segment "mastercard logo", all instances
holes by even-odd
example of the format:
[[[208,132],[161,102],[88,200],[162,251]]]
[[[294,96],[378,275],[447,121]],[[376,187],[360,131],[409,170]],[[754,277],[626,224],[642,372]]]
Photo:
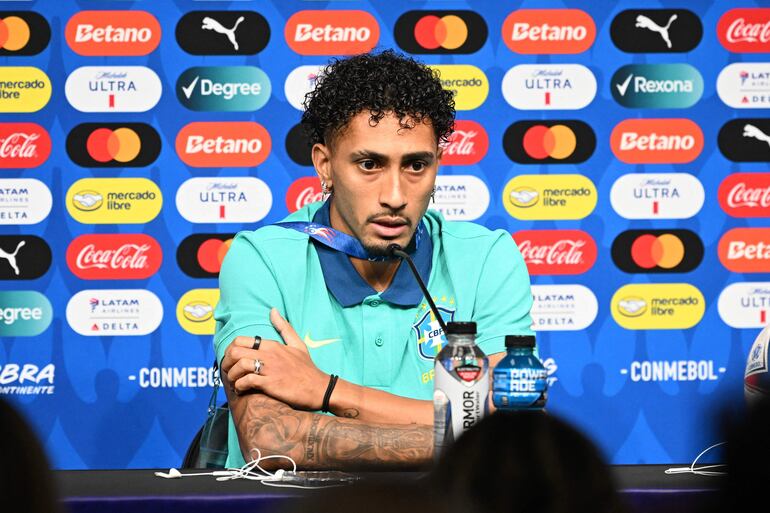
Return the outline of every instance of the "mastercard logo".
[[[466,54],[478,51],[486,41],[488,34],[488,29],[485,21],[479,14],[472,11],[410,11],[402,15],[397,21],[394,28],[394,34],[397,44],[406,52],[418,54]]]
[[[46,48],[50,40],[51,34],[50,27],[44,17],[37,13],[29,11],[0,11],[0,56],[27,55],[36,55]]]
[[[704,255],[704,246],[699,237],[693,231],[680,229],[670,230],[629,230],[621,233],[612,243],[611,254],[614,262],[618,268],[625,272],[632,273],[672,273],[692,271],[700,265]]]
[[[72,161],[83,167],[142,167],[152,164],[158,157],[161,147],[161,140],[156,130],[149,125],[142,123],[85,123],[75,127],[67,137],[67,151]]]
[[[217,278],[223,261],[229,249],[235,233],[218,234],[210,233],[208,234],[194,234],[184,239],[180,244],[177,250],[177,262],[181,270],[190,277],[197,278]]]
[[[572,120],[553,120],[551,121],[520,121],[513,124],[506,130],[503,139],[504,149],[509,158],[515,162],[527,164],[532,163],[542,164],[577,163],[587,160],[593,153],[596,147],[596,137],[590,126],[582,121]]]

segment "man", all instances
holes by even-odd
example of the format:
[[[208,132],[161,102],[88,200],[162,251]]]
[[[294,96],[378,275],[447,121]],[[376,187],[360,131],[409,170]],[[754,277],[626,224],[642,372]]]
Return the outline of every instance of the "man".
[[[383,257],[393,242],[410,252],[445,320],[476,321],[478,344],[495,365],[504,354],[504,335],[530,333],[531,289],[524,262],[510,235],[502,230],[493,232],[472,223],[445,222],[439,213],[427,210],[434,188],[444,141],[451,134],[455,114],[452,94],[443,89],[435,72],[409,58],[387,51],[335,61],[327,67],[306,99],[303,120],[311,135],[313,165],[330,199],[303,207],[285,220],[291,222],[313,222],[323,226],[313,237],[289,226],[268,226],[236,236],[221,268],[215,347],[232,414],[228,466],[237,466],[261,453],[289,455],[304,468],[406,467],[423,465],[432,459],[432,425],[433,359],[446,341],[406,264]],[[330,247],[328,241],[345,239],[347,234],[349,247]],[[372,258],[351,257],[355,248]],[[331,415],[316,413],[326,404]],[[340,375],[336,385],[330,374]]]

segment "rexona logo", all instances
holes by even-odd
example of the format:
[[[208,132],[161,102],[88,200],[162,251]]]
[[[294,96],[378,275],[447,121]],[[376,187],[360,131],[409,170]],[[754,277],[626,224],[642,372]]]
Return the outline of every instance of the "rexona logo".
[[[731,271],[738,273],[770,273],[770,228],[734,228],[725,233],[720,239],[718,247],[719,258],[724,267]]]
[[[156,184],[149,179],[141,178],[85,178],[77,181],[70,186],[66,196],[66,207],[71,216],[78,222],[86,224],[142,224],[153,220],[160,212],[163,201],[161,192]]]
[[[718,137],[718,145],[723,155],[730,160],[736,162],[770,162],[770,119],[764,118],[742,118],[728,121],[720,130]]]
[[[87,56],[140,56],[149,54],[156,49],[160,42],[161,36],[161,28],[157,19],[151,14],[145,11],[123,11],[93,10],[77,12],[68,22],[65,29],[65,37],[68,45],[77,54]]]
[[[322,190],[318,176],[310,176],[308,177],[302,177],[294,181],[288,188],[285,199],[287,210],[292,213],[311,203],[323,200]]]
[[[311,151],[311,143],[310,138],[301,124],[296,124],[291,128],[287,134],[285,142],[285,147],[288,155],[293,162],[301,166],[312,166]]]
[[[55,364],[49,363],[41,367],[33,363],[16,364],[18,363],[6,363],[0,366],[0,395],[10,395],[10,394],[27,396],[34,395],[53,395],[55,391]]]
[[[0,235],[0,280],[22,280],[35,279],[44,275],[50,267],[52,260],[51,250],[47,243],[40,237],[29,235]]]
[[[567,285],[531,285],[533,301],[531,312],[532,322],[532,329],[536,331],[575,331],[588,328],[595,321],[598,311],[598,302],[593,292],[585,286],[574,284]]]
[[[161,140],[159,135],[153,127],[144,123],[83,123],[73,128],[68,135],[66,143],[67,152],[71,160],[78,165],[85,167],[143,167],[151,164],[158,158],[161,148]]]
[[[265,48],[269,41],[271,32],[267,21],[263,16],[253,11],[194,11],[186,13],[177,23],[175,33],[177,42],[184,51],[194,55],[254,55]]]
[[[301,111],[305,111],[303,103],[306,95],[314,89],[317,81],[325,66],[323,65],[304,65],[296,68],[290,72],[286,79],[284,86],[284,91],[287,101],[295,108]]]
[[[588,159],[594,152],[596,145],[596,137],[590,126],[582,121],[574,120],[536,120],[531,121],[518,121],[511,125],[506,131],[503,138],[503,146],[507,156],[515,162],[525,164],[546,164],[579,163]]]
[[[720,294],[718,300],[718,309],[721,319],[730,327],[742,329],[762,329],[770,322],[770,282],[738,282],[727,286]]]
[[[658,163],[689,163],[699,156],[702,151],[704,143],[704,136],[699,126],[691,120],[681,119],[629,119],[622,121],[613,129],[610,139],[612,151],[620,161],[631,164]]]
[[[587,233],[581,230],[524,230],[516,232],[513,236],[525,262],[530,275],[571,275],[584,273],[594,266],[597,256],[597,247],[592,237]]]
[[[718,195],[720,207],[729,215],[735,217],[770,217],[770,173],[733,173],[728,175],[719,186]]]
[[[151,291],[142,289],[108,289],[104,290],[84,290],[77,293],[69,300],[66,309],[66,318],[73,331],[84,336],[136,336],[149,335],[157,329],[163,319],[163,305],[157,296]]]
[[[770,52],[770,8],[739,8],[729,10],[722,15],[717,25],[717,34],[720,42],[728,51],[736,53],[765,53]]]
[[[71,272],[80,279],[92,280],[133,279],[145,279],[154,275],[158,270],[162,262],[162,250],[160,244],[152,237],[145,234],[88,234],[77,237],[70,244],[66,253],[67,264]]]
[[[699,17],[691,11],[683,9],[632,9],[622,11],[612,21],[610,28],[610,35],[613,42],[620,50],[631,53],[669,53],[688,52],[692,50],[700,43],[703,33],[703,27]]]
[[[611,252],[613,261],[618,268],[627,273],[664,273],[687,272],[691,271],[698,267],[703,259],[704,249],[703,243],[695,233],[689,230],[678,229],[668,230],[627,230],[618,235],[612,243]]]
[[[502,92],[507,102],[516,109],[527,110],[558,109],[571,110],[582,109],[591,103],[596,95],[597,87],[596,79],[592,72],[586,67],[578,64],[522,64],[512,67],[505,75],[502,82]]]
[[[640,173],[623,175],[616,180],[610,189],[610,203],[617,214],[627,219],[684,219],[692,217],[700,211],[705,201],[705,191],[702,184],[695,176],[685,173]]]
[[[472,175],[440,175],[436,177],[434,201],[429,208],[440,212],[446,220],[465,221],[473,221],[482,216],[488,209],[490,198],[489,191],[484,181]]]
[[[217,66],[215,67],[194,67],[187,70],[178,78],[176,86],[177,97],[182,105],[192,110],[201,111],[255,111],[263,107],[267,102],[271,93],[271,84],[267,75],[257,67],[251,66]]]
[[[398,45],[405,51],[412,54],[467,54],[477,52],[487,40],[488,29],[483,17],[474,11],[466,10],[440,11],[426,10],[408,11],[397,19],[394,29],[394,37]]]
[[[649,108],[653,109],[674,108],[687,108],[692,106],[701,98],[703,91],[703,80],[697,69],[688,64],[656,64],[652,65],[626,65],[617,70],[611,79],[611,92],[614,99],[622,106],[632,108]]]
[[[449,166],[460,165],[471,165],[476,164],[481,161],[487,153],[489,145],[489,139],[486,131],[483,126],[474,121],[466,120],[457,120],[454,125],[454,131],[450,136],[447,143],[442,145],[443,151],[441,160],[441,164]]]
[[[193,167],[255,167],[263,163],[271,151],[271,142],[270,135],[264,127],[256,122],[244,121],[240,122],[193,122],[183,127],[178,134],[176,140],[176,151],[180,159],[186,164]]]
[[[457,64],[459,65],[430,65],[431,68],[438,71],[443,88],[452,92],[455,97],[455,106],[457,110],[472,110],[477,108],[482,105],[488,96],[489,88],[489,81],[483,71],[477,67],[470,65]]]
[[[0,123],[0,168],[33,168],[41,165],[49,158],[52,143],[48,132],[38,124],[32,123]]]
[[[272,195],[270,189],[264,181],[254,177],[221,177],[217,178],[191,178],[184,182],[176,192],[176,206],[181,216],[193,223],[252,223],[262,220],[269,212],[272,205]]]
[[[529,220],[582,219],[589,215],[595,208],[597,201],[597,192],[595,186],[591,180],[583,175],[570,174],[552,175],[519,175],[508,182],[503,191],[503,204],[510,215],[516,219]]]
[[[28,11],[0,11],[0,56],[25,56],[36,55],[46,48],[50,40],[51,34],[50,27],[45,18],[36,12]]]
[[[45,295],[35,291],[0,291],[0,337],[30,337],[39,335],[47,329],[52,320],[52,307]]]
[[[85,66],[77,69],[68,76],[65,85],[65,94],[68,101],[74,108],[82,112],[144,112],[154,107],[160,99],[162,91],[162,84],[156,73],[149,68],[141,66]]]
[[[51,192],[43,182],[35,179],[0,179],[0,225],[23,225],[36,224],[44,220],[48,215],[52,207],[52,197]]]
[[[703,317],[705,310],[705,300],[701,292],[692,285],[684,283],[651,283],[647,284],[631,284],[623,286],[615,292],[611,300],[611,313],[614,320],[623,328],[633,330],[674,329],[686,329],[695,326]]]
[[[195,278],[214,278],[218,277],[224,258],[230,247],[234,233],[208,233],[206,234],[194,234],[184,239],[177,249],[176,258],[180,269],[189,276]]]
[[[180,299],[177,305],[176,312],[177,319],[181,327],[186,331],[192,334],[199,335],[213,335],[215,329],[214,310],[219,300],[219,289],[192,289],[183,295]]]
[[[47,104],[51,97],[52,89],[49,77],[40,69],[33,67],[14,67],[8,66],[2,68],[2,78],[0,82],[0,113],[27,113],[39,111]]]
[[[514,52],[522,54],[575,54],[584,52],[593,45],[596,35],[596,28],[593,19],[584,11],[577,9],[522,9],[513,12],[505,20],[502,27],[502,37],[507,46]]]
[[[296,13],[290,17],[285,26],[284,33],[288,45],[292,50],[301,55],[349,55],[369,52],[377,45],[380,34],[380,28],[374,17],[367,12],[359,10],[304,10]]]
[[[735,108],[770,108],[770,63],[741,63],[728,64],[719,74],[717,78],[717,91],[720,98],[726,105]]]

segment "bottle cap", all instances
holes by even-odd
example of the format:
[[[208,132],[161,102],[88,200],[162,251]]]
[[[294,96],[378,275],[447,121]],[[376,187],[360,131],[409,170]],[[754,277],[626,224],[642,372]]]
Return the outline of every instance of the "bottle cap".
[[[505,348],[534,348],[536,339],[534,335],[507,335],[505,338]]]
[[[476,322],[448,322],[446,325],[446,335],[474,335],[477,333]]]

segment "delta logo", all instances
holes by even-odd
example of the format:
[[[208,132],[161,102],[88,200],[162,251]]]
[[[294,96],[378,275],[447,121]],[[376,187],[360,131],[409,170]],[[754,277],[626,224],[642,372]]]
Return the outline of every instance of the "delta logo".
[[[295,52],[301,55],[349,55],[366,53],[373,49],[378,43],[380,34],[380,28],[375,18],[367,12],[359,10],[305,10],[293,14],[286,23],[284,34],[288,46]]]
[[[517,121],[507,129],[503,138],[503,146],[507,156],[514,162],[525,164],[557,164],[578,163],[586,161],[594,152],[596,145],[596,137],[590,126],[582,121],[575,120]]]
[[[718,300],[718,312],[724,323],[733,328],[744,329],[763,329],[770,321],[770,282],[739,282],[728,285],[720,294]]]
[[[741,273],[770,273],[770,228],[734,228],[725,233],[721,238],[718,245],[718,255],[723,266],[732,272]]]
[[[158,76],[152,69],[141,66],[85,66],[77,69],[68,76],[65,83],[65,96],[72,107],[81,112],[146,112],[155,106],[160,99],[162,92],[162,85]]]
[[[507,71],[503,78],[502,85],[503,96],[512,107],[522,110],[572,110],[581,109],[592,103],[597,91],[597,82],[595,76],[587,67],[577,64],[520,64]]]
[[[592,325],[598,314],[598,302],[596,297],[590,289],[585,286],[574,284],[566,285],[532,285],[531,290],[533,301],[531,310],[532,324],[532,329],[536,331],[576,331],[585,329]]]
[[[52,306],[47,297],[37,291],[16,290],[12,291],[0,291],[0,337],[31,337],[39,335],[47,329],[53,318]]]
[[[770,217],[770,174],[764,173],[734,173],[727,176],[719,186],[718,197],[721,208],[729,215],[733,217],[745,218],[749,217],[760,218]]]
[[[717,78],[717,93],[721,100],[731,108],[770,108],[770,63],[746,62],[740,62],[728,65],[720,72]]]
[[[688,52],[696,48],[702,39],[703,27],[700,19],[694,12],[684,9],[629,9],[621,12],[613,19],[610,28],[610,36],[616,47],[625,52],[632,53],[673,53]]]
[[[192,167],[256,167],[265,161],[271,150],[271,139],[269,134],[263,126],[255,122],[241,121],[239,122],[192,122],[183,127],[177,136],[175,145],[177,154],[184,163]]]
[[[69,245],[66,252],[66,259],[69,269],[76,277],[86,280],[146,279],[156,274],[160,267],[163,258],[161,246],[153,237],[145,234],[88,234],[77,237]]]
[[[83,336],[142,336],[151,334],[159,327],[163,317],[163,306],[160,300],[153,292],[143,289],[103,289],[99,290],[83,290],[71,297],[66,306],[66,315],[67,321],[72,330]]]
[[[481,161],[487,153],[489,145],[489,140],[487,132],[482,125],[474,121],[468,120],[457,120],[454,125],[454,131],[449,137],[447,142],[441,144],[442,150],[441,164],[449,166],[462,165],[474,165]]]
[[[487,25],[483,17],[474,11],[467,10],[437,11],[422,10],[418,11],[409,11],[400,16],[394,26],[394,37],[397,43],[405,52],[413,54],[468,54],[477,52],[485,44],[488,34]]]
[[[668,108],[687,108],[693,106],[701,97],[703,93],[703,79],[697,69],[688,64],[655,64],[651,65],[627,65],[620,68],[615,72],[611,80],[611,93],[616,102],[622,106],[630,108],[663,109]]]
[[[738,53],[770,53],[770,8],[738,8],[729,10],[722,15],[717,24],[717,35],[720,42],[729,52]]]
[[[487,97],[489,92],[489,80],[482,70],[475,66],[458,64],[456,65],[430,65],[429,67],[438,72],[440,79],[443,88],[452,92],[455,97],[455,108],[458,110],[472,110],[477,108],[483,104]]]
[[[698,125],[689,119],[626,119],[615,126],[610,137],[610,144],[613,152],[620,161],[631,164],[656,164],[660,163],[675,164],[689,163],[696,159],[703,150],[704,138],[702,131]]]
[[[85,178],[77,181],[70,186],[66,195],[66,207],[68,212],[76,221],[86,224],[142,224],[152,221],[160,212],[163,201],[162,193],[156,184],[149,179],[141,178]]]
[[[41,126],[35,123],[0,123],[0,167],[5,169],[12,168],[16,169],[21,168],[28,169],[37,167],[45,163],[50,155],[52,143],[49,133]]]
[[[259,68],[252,66],[209,66],[190,68],[180,75],[176,84],[177,97],[181,104],[191,110],[199,111],[250,112],[255,111],[263,107],[269,99],[271,94],[271,84],[267,75]]]
[[[685,173],[633,173],[620,176],[613,184],[610,191],[610,203],[617,214],[626,219],[686,219],[695,216],[701,209],[705,201],[705,191],[703,185],[695,176]]]
[[[159,155],[161,150],[161,140],[159,135],[153,127],[144,123],[83,123],[73,128],[68,135],[66,143],[66,149],[70,158],[75,164],[85,167],[144,167],[153,163]]]
[[[631,330],[688,329],[699,323],[704,314],[706,305],[704,297],[700,290],[690,284],[684,283],[640,283],[624,285],[615,292],[611,300],[611,314],[616,323],[623,328]]]
[[[572,275],[585,273],[592,268],[596,260],[598,251],[594,240],[589,234],[581,230],[523,230],[515,233],[513,237],[524,260],[530,275]]]
[[[49,216],[52,206],[52,195],[50,189],[41,181],[34,179],[0,179],[0,225],[27,225],[40,223]]]
[[[185,52],[195,55],[255,55],[264,49],[268,44],[271,33],[270,27],[266,19],[261,15],[253,11],[193,11],[185,14],[176,25],[175,33],[177,42]]]
[[[27,113],[36,112],[46,106],[50,99],[52,92],[52,87],[49,77],[40,69],[33,67],[19,67],[7,66],[2,68],[2,80],[0,80],[0,113]]]
[[[179,300],[177,304],[176,313],[177,320],[181,327],[189,333],[196,335],[213,335],[215,330],[214,310],[219,300],[219,289],[192,289],[184,294]]]
[[[584,52],[590,48],[596,38],[596,28],[593,19],[584,11],[577,9],[521,9],[511,13],[505,20],[502,27],[502,39],[511,51],[521,54],[576,54]]]
[[[472,221],[481,217],[488,209],[490,198],[489,189],[484,181],[474,175],[440,175],[436,177],[434,198],[430,208],[441,213],[446,220],[459,221]]]
[[[519,175],[508,182],[503,191],[503,203],[508,213],[516,219],[529,220],[583,219],[593,211],[597,202],[597,192],[594,183],[586,176],[574,174],[555,174],[553,175]]]
[[[627,273],[673,273],[690,272],[699,266],[704,256],[704,246],[699,237],[693,231],[681,229],[669,230],[627,230],[618,235],[612,243],[611,254],[614,263],[621,270]]]
[[[205,233],[203,234],[194,234],[185,238],[178,246],[176,256],[178,265],[183,272],[193,278],[218,278],[222,263],[231,245],[235,233]]]
[[[720,130],[718,136],[718,145],[720,150],[725,157],[734,162],[770,162],[770,119],[764,118],[742,118],[728,121]]]
[[[37,55],[48,46],[51,36],[50,26],[44,17],[33,11],[0,11],[0,57]]]
[[[264,181],[254,177],[221,177],[215,178],[201,177],[188,179],[178,189],[176,195],[176,205],[180,215],[188,221],[194,223],[252,223],[260,221],[266,217],[272,206],[272,195],[270,189]]]
[[[312,203],[323,200],[322,190],[320,180],[317,176],[310,176],[308,177],[302,177],[294,181],[289,187],[286,194],[285,199],[287,210],[292,213]]]
[[[36,279],[46,274],[52,264],[52,255],[51,248],[45,240],[39,237],[30,235],[0,235],[0,280],[23,280]]]
[[[65,29],[65,38],[69,47],[77,54],[85,56],[141,56],[149,54],[158,47],[161,37],[161,27],[157,19],[151,14],[145,11],[124,10],[120,11],[102,11],[91,10],[78,12],[70,18]]]

